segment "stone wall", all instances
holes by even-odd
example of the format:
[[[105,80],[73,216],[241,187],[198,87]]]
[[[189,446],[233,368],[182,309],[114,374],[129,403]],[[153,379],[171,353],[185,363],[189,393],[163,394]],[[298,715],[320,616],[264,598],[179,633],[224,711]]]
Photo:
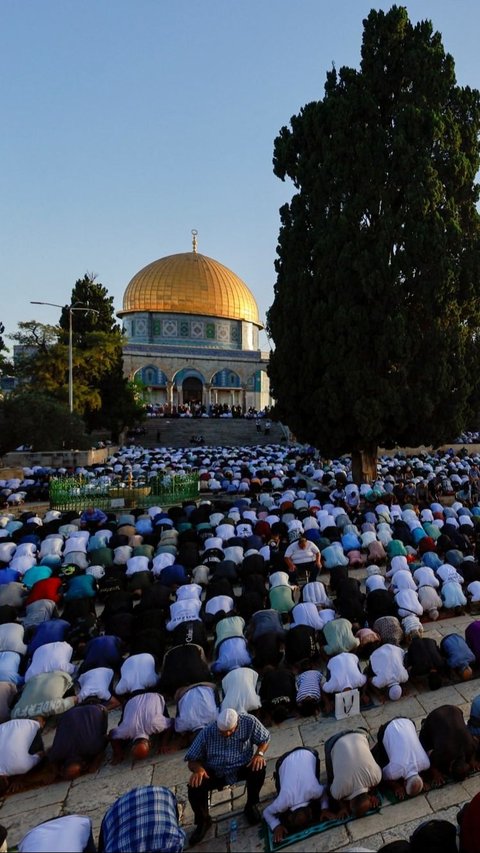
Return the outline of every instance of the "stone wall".
[[[417,456],[421,453],[428,454],[437,451],[445,451],[452,449],[457,456],[460,451],[466,449],[469,454],[476,454],[480,453],[480,444],[448,444],[448,443],[435,448],[423,446],[415,447],[397,447],[393,449],[378,449],[378,455],[394,456],[398,453],[403,453],[409,456]]]
[[[104,464],[107,458],[118,450],[118,446],[110,446],[106,448],[85,450],[86,451],[62,450],[45,452],[29,451],[15,451],[7,453],[2,457],[2,465],[6,467],[30,467],[34,466],[57,467],[63,467],[68,468],[98,464]]]

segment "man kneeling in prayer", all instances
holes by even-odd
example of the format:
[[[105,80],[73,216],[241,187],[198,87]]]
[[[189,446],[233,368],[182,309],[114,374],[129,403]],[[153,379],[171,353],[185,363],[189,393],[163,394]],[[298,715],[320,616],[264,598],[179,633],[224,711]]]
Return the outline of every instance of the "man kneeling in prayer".
[[[301,831],[311,824],[335,816],[328,812],[328,797],[323,785],[319,783],[320,760],[318,754],[315,750],[300,747],[292,750],[280,757],[276,763],[275,776],[277,795],[274,801],[267,806],[263,813],[263,817],[272,831],[274,843],[279,843],[290,833]]]
[[[378,807],[380,803],[377,796],[373,792],[383,778],[381,769],[373,757],[370,749],[367,736],[363,729],[341,732],[328,739],[324,744],[327,778],[332,801],[338,805],[337,817],[347,817],[350,813],[355,817],[360,817],[366,814],[370,809]]]
[[[382,769],[382,777],[392,788],[397,798],[403,800],[406,795],[410,797],[420,794],[424,787],[424,781],[421,775],[430,768],[430,760],[418,737],[414,724],[410,719],[398,717],[381,726],[377,735],[377,742],[371,752]]]

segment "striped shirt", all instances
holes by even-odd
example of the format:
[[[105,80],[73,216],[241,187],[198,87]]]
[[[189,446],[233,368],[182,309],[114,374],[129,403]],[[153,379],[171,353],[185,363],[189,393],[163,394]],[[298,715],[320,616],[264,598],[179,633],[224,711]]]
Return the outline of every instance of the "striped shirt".
[[[298,704],[308,698],[320,701],[321,695],[321,689],[322,681],[324,680],[321,672],[317,670],[309,670],[300,674],[297,679],[297,687],[296,702]]]

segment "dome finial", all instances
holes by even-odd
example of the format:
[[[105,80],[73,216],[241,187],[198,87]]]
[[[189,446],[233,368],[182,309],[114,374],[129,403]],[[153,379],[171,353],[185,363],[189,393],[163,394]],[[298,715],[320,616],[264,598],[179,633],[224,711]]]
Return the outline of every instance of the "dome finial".
[[[192,243],[193,253],[197,254],[197,238],[198,232],[195,228],[191,230],[192,238]]]

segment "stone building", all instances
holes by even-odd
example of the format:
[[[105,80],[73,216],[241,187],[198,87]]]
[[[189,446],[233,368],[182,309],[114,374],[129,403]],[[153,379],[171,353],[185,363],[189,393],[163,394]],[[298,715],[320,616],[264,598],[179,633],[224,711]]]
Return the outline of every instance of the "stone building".
[[[271,404],[267,373],[268,353],[259,351],[259,333],[262,328],[256,301],[249,288],[237,275],[217,261],[197,252],[197,232],[193,231],[193,251],[164,257],[147,265],[132,278],[124,293],[122,310],[117,313],[122,320],[127,339],[124,349],[124,371],[130,378],[139,377],[146,388],[149,401],[173,408],[189,402],[201,402],[207,409],[211,405],[241,406],[244,412],[251,407],[260,410]]]

